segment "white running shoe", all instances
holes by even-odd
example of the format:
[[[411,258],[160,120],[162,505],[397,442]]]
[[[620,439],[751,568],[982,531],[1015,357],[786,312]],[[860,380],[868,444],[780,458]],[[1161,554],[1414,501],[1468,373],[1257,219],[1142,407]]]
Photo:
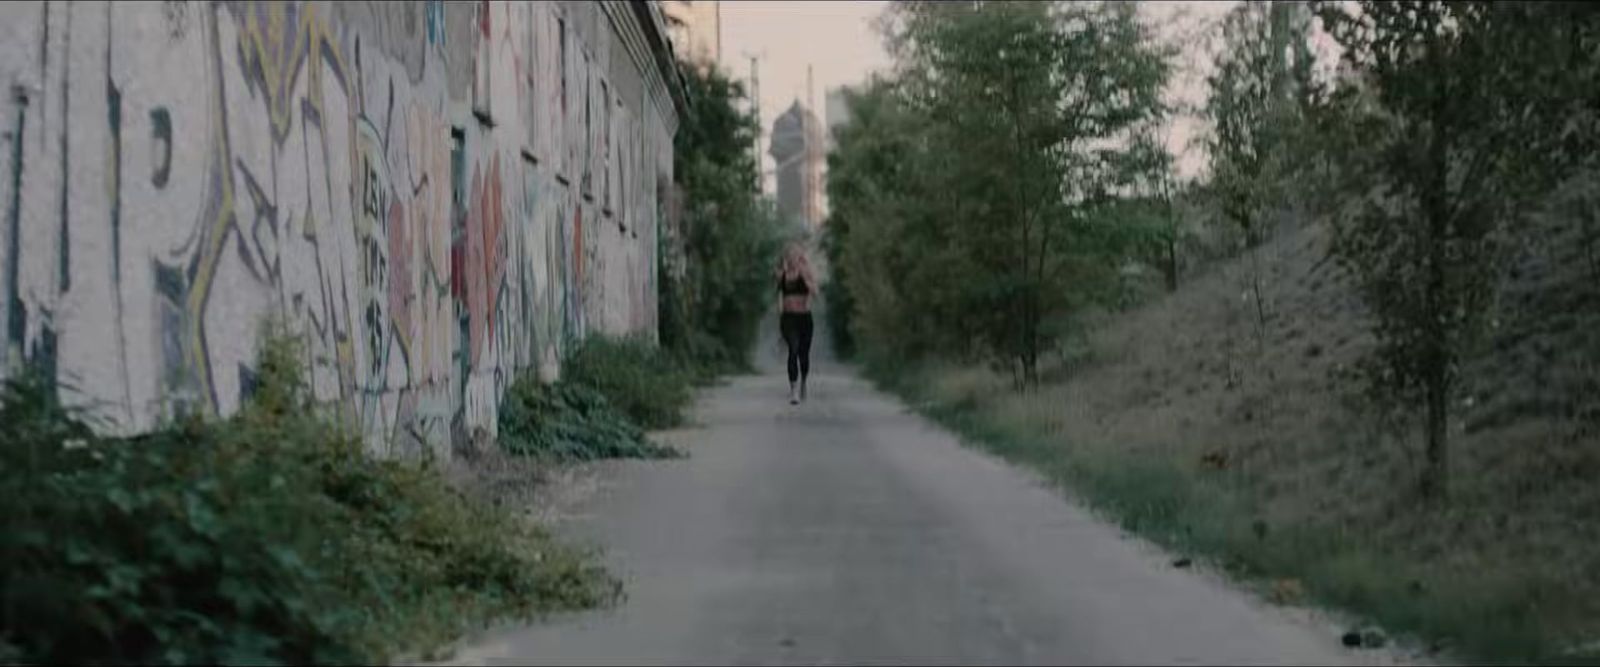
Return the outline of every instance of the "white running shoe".
[[[789,400],[791,405],[797,405],[800,401],[799,384],[791,381],[790,390],[790,396]]]

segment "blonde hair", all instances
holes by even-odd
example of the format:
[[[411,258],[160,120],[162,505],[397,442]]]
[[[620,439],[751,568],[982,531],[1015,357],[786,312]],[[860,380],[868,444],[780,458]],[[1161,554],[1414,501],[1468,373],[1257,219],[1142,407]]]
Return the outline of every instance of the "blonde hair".
[[[797,241],[792,241],[786,246],[780,262],[780,269],[784,274],[795,273],[804,273],[809,274],[810,269],[809,258],[804,245]]]

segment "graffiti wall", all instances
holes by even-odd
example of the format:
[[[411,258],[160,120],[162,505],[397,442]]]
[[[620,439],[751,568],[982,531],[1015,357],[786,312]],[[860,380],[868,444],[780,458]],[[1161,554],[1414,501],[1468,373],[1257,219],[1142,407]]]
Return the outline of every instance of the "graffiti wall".
[[[0,5],[0,333],[6,374],[31,364],[57,377],[66,401],[92,409],[113,431],[138,432],[175,409],[231,413],[253,389],[256,340],[263,320],[276,315],[304,340],[306,374],[315,393],[363,430],[378,455],[448,454],[450,443],[494,431],[499,397],[519,373],[556,378],[564,346],[589,333],[653,333],[658,182],[671,180],[671,139],[677,113],[648,15],[627,3],[418,2],[414,3],[107,3],[55,1]]]

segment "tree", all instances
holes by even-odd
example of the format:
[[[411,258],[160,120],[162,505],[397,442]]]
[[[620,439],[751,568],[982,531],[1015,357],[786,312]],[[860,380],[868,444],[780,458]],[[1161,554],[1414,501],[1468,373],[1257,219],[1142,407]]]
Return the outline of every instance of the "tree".
[[[1362,2],[1354,12],[1341,4],[1319,3],[1316,12],[1344,50],[1343,59],[1356,77],[1330,100],[1327,146],[1340,166],[1333,187],[1344,199],[1336,211],[1334,254],[1353,274],[1377,321],[1379,371],[1376,386],[1424,408],[1426,443],[1422,490],[1427,497],[1440,498],[1448,491],[1448,420],[1462,360],[1474,343],[1500,282],[1499,268],[1514,222],[1562,171],[1547,160],[1546,121],[1563,106],[1540,73],[1551,64],[1535,23],[1517,15],[1518,10],[1494,3]]]
[[[1175,210],[1175,199],[1178,195],[1179,186],[1174,169],[1174,158],[1161,144],[1161,138],[1169,129],[1165,123],[1151,123],[1135,132],[1131,153],[1134,170],[1139,176],[1133,180],[1132,194],[1143,214],[1138,223],[1146,232],[1147,253],[1156,255],[1155,263],[1161,266],[1168,292],[1178,289],[1179,269],[1178,247],[1180,240],[1179,218]]]
[[[1522,138],[1527,150],[1542,157],[1525,167],[1524,179],[1537,191],[1553,179],[1562,181],[1571,209],[1562,212],[1576,227],[1576,240],[1582,248],[1591,282],[1600,288],[1600,222],[1597,217],[1600,192],[1595,185],[1600,179],[1600,100],[1591,93],[1600,86],[1600,7],[1587,2],[1493,2],[1486,8],[1487,18],[1495,27],[1484,48],[1495,54],[1499,65],[1497,87],[1523,101]]]
[[[834,130],[834,148],[827,157],[828,175],[826,186],[830,210],[823,228],[822,248],[828,260],[831,274],[823,288],[829,327],[835,351],[843,355],[853,354],[856,346],[857,309],[861,304],[850,288],[857,273],[872,275],[874,266],[852,269],[858,258],[867,254],[859,251],[853,230],[860,229],[862,234],[873,234],[873,223],[884,215],[883,199],[891,191],[908,189],[913,186],[901,170],[909,156],[908,134],[902,122],[892,82],[878,78],[859,88],[845,89],[844,95],[851,122]]]
[[[674,169],[684,200],[680,232],[683,254],[681,267],[662,263],[661,338],[664,345],[704,362],[744,366],[754,342],[760,317],[767,312],[770,274],[780,245],[782,232],[775,209],[759,196],[757,163],[751,149],[758,126],[756,119],[741,110],[745,91],[716,67],[702,69],[684,64],[683,71],[691,106],[674,137]]]
[[[940,148],[923,201],[940,203],[940,213],[908,233],[928,242],[926,259],[954,278],[950,302],[960,318],[974,322],[975,334],[988,353],[1011,368],[1019,386],[1036,386],[1041,355],[1050,343],[1050,323],[1098,295],[1121,258],[1120,232],[1094,213],[1135,180],[1138,161],[1129,159],[1129,134],[1165,111],[1159,96],[1169,72],[1170,53],[1157,47],[1130,3],[963,3],[903,2],[895,5],[897,23],[889,39],[906,105],[928,120],[922,140]]]
[[[1286,200],[1283,186],[1290,181],[1297,155],[1295,141],[1304,114],[1312,101],[1315,90],[1312,74],[1313,57],[1309,44],[1309,20],[1303,4],[1291,2],[1244,2],[1229,11],[1222,24],[1223,47],[1216,59],[1214,73],[1206,79],[1210,90],[1204,110],[1214,128],[1207,143],[1211,168],[1211,184],[1223,214],[1239,228],[1251,257],[1251,286],[1256,308],[1258,340],[1265,323],[1266,310],[1261,291],[1259,263],[1256,249],[1266,235],[1264,218]]]
[[[963,343],[971,340],[970,322],[959,316],[952,296],[957,277],[948,264],[925,260],[942,252],[930,231],[940,224],[946,197],[929,198],[937,189],[935,176],[945,163],[930,138],[931,126],[904,103],[902,90],[895,81],[880,79],[846,95],[851,122],[837,131],[828,169],[829,218],[825,227],[824,248],[829,254],[831,271],[828,309],[832,326],[845,328],[835,333],[866,344],[864,351],[881,358],[886,350],[904,358],[939,352],[963,352]]]

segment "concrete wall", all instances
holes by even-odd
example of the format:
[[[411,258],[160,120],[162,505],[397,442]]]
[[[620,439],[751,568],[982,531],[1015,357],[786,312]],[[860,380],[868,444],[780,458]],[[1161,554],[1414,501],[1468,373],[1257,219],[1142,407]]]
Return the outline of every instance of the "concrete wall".
[[[377,454],[441,453],[476,430],[494,434],[499,397],[518,372],[554,378],[563,345],[590,332],[654,334],[657,223],[672,176],[672,135],[678,121],[667,74],[649,47],[654,24],[629,3],[379,3],[56,2],[0,4],[0,319],[6,374],[32,362],[59,378],[67,402],[91,407],[113,432],[138,432],[179,406],[227,414],[252,390],[255,338],[264,315],[279,314],[306,340],[306,368],[317,398],[339,405]]]

